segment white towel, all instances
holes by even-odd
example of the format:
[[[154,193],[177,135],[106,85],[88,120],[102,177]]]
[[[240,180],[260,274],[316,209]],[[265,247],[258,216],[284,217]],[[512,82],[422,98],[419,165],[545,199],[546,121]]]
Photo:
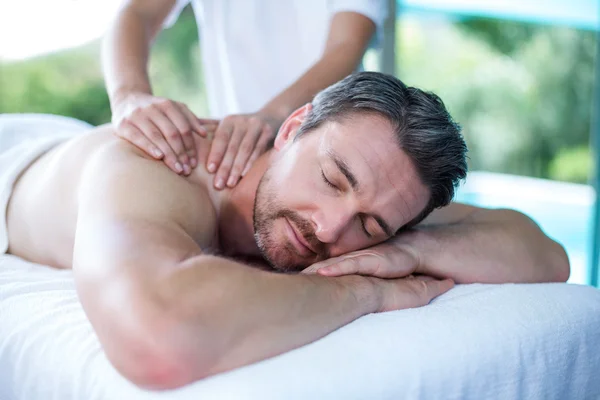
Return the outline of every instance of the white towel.
[[[71,270],[55,270],[26,262],[14,256],[0,256],[0,400],[102,400],[291,399],[445,399],[477,400],[486,399],[565,400],[600,399],[600,291],[591,287],[567,284],[503,285],[459,285],[426,307],[365,316],[313,343],[276,357],[167,392],[149,392],[138,388],[119,375],[108,361],[79,302]]]
[[[8,236],[6,224],[6,211],[15,181],[29,165],[47,151],[75,134],[88,130],[92,126],[81,121],[65,117],[42,114],[0,114],[0,246],[0,255],[8,250]]]

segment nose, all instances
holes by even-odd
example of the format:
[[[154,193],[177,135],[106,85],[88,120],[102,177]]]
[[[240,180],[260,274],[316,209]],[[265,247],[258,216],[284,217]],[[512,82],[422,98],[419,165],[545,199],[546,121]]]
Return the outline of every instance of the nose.
[[[315,227],[315,234],[319,241],[330,244],[336,242],[352,220],[354,213],[352,209],[341,202],[333,202],[328,205],[320,208],[313,213],[311,219]]]

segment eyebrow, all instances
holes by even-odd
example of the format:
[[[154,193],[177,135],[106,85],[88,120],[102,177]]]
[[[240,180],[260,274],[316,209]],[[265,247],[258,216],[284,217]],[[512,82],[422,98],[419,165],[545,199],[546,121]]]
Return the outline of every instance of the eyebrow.
[[[348,165],[343,158],[342,158],[336,153],[332,150],[330,148],[327,152],[328,156],[332,159],[340,171],[346,178],[348,182],[352,188],[354,192],[359,192],[361,188],[358,181]],[[390,237],[394,236],[394,231],[390,227],[383,219],[382,217],[376,214],[372,214],[372,216],[380,226],[387,236]]]

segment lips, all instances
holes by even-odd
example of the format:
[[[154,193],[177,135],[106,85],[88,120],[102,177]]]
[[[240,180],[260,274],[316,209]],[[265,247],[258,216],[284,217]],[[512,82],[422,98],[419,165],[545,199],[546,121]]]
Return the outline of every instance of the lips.
[[[287,223],[289,227],[290,233],[291,238],[295,245],[298,249],[300,253],[304,255],[310,255],[316,253],[313,251],[303,235],[299,233],[293,223],[286,218],[285,218]]]

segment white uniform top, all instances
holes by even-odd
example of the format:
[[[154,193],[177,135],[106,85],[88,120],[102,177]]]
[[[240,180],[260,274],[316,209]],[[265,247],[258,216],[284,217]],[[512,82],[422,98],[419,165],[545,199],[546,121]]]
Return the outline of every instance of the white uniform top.
[[[386,13],[385,0],[179,0],[164,24],[167,28],[174,23],[182,9],[191,1],[196,17],[202,49],[204,79],[211,117],[221,118],[229,114],[256,112],[270,100],[298,79],[322,55],[328,34],[331,17],[337,12],[352,11],[365,15],[376,24],[380,33]]]

